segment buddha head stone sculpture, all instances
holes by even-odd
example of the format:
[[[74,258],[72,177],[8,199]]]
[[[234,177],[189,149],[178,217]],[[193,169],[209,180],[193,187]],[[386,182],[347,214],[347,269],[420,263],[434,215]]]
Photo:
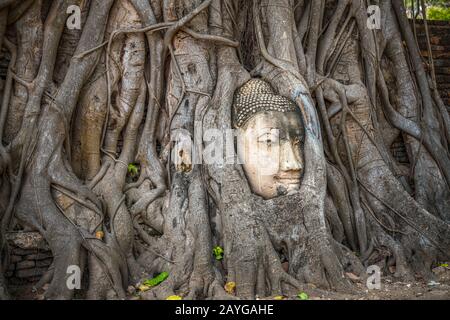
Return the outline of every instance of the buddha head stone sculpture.
[[[237,130],[237,143],[238,155],[251,188],[254,193],[266,199],[270,199],[280,196],[290,194],[299,191],[303,168],[303,156],[301,150],[304,134],[304,130],[299,111],[295,104],[286,98],[275,94],[269,83],[259,79],[251,79],[236,91],[233,107],[233,118],[234,126]]]

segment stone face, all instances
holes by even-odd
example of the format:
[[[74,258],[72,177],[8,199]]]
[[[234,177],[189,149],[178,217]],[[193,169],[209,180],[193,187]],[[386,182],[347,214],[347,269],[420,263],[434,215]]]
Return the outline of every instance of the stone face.
[[[48,251],[49,249],[48,245],[40,233],[36,232],[11,232],[6,234],[6,239],[7,237],[8,242],[21,249],[27,250],[34,249],[44,250]]]
[[[394,157],[399,163],[404,164],[409,164],[409,160],[408,155],[405,144],[403,138],[399,136],[393,143],[391,147],[391,151]]]

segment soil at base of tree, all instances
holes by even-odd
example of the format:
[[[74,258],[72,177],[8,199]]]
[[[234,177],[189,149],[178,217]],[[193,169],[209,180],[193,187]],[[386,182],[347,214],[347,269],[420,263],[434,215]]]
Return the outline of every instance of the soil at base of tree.
[[[450,268],[438,267],[433,270],[437,278],[434,283],[427,283],[419,280],[410,283],[406,282],[401,282],[391,276],[384,276],[381,280],[381,289],[376,289],[368,290],[364,280],[355,280],[357,289],[357,294],[346,294],[330,291],[324,291],[318,292],[312,285],[308,295],[310,300],[450,300]],[[19,287],[12,287],[11,290],[17,300],[42,300],[44,296],[45,290],[33,291],[32,285]],[[283,298],[285,300],[298,300],[296,292],[291,292],[291,296]],[[137,294],[126,297],[130,300],[139,300],[142,298]],[[275,297],[268,297],[260,300],[275,300]]]

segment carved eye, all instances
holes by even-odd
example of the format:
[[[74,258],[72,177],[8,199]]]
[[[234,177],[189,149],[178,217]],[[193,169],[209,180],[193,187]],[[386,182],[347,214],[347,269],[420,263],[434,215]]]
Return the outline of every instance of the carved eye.
[[[259,137],[258,140],[259,143],[264,143],[268,145],[269,145],[274,142],[274,140],[271,134],[270,133],[266,133],[268,134],[265,134]]]
[[[279,138],[278,131],[273,129],[269,131],[271,132],[267,132],[263,134],[258,137],[257,142],[260,143],[264,144],[269,147],[273,145],[272,144],[278,143]]]

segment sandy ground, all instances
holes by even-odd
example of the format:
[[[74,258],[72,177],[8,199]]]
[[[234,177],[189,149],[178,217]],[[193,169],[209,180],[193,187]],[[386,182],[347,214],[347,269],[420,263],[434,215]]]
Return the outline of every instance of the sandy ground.
[[[311,300],[450,300],[450,282],[448,278],[447,281],[440,280],[436,283],[413,282],[413,283],[398,282],[394,279],[386,277],[382,279],[381,290],[368,290],[366,285],[362,283],[357,283],[358,293],[354,295],[342,294],[331,292],[321,295],[311,294]]]
[[[439,267],[432,270],[436,276],[436,281],[427,283],[422,281],[412,282],[400,282],[396,279],[389,276],[381,278],[381,287],[379,290],[375,289],[369,290],[364,280],[360,279],[351,275],[348,275],[356,285],[356,294],[345,294],[328,291],[319,290],[313,286],[309,286],[303,290],[308,294],[308,300],[450,300],[450,267]],[[11,287],[11,293],[19,300],[42,300],[45,290],[39,290],[35,293],[32,289],[32,286],[24,286],[20,287]],[[298,299],[294,291],[290,297],[283,297],[285,299],[291,300]],[[138,294],[129,297],[130,300],[136,300],[140,299]],[[272,300],[276,297],[270,297],[261,300]]]
[[[375,289],[369,290],[365,281],[354,278],[353,281],[357,288],[357,294],[345,294],[333,292],[315,292],[314,287],[309,291],[309,300],[450,300],[450,267],[438,267],[433,270],[437,280],[431,282],[418,281],[416,282],[401,282],[391,276],[381,277],[381,287],[379,290]],[[307,288],[304,292],[308,293]]]

